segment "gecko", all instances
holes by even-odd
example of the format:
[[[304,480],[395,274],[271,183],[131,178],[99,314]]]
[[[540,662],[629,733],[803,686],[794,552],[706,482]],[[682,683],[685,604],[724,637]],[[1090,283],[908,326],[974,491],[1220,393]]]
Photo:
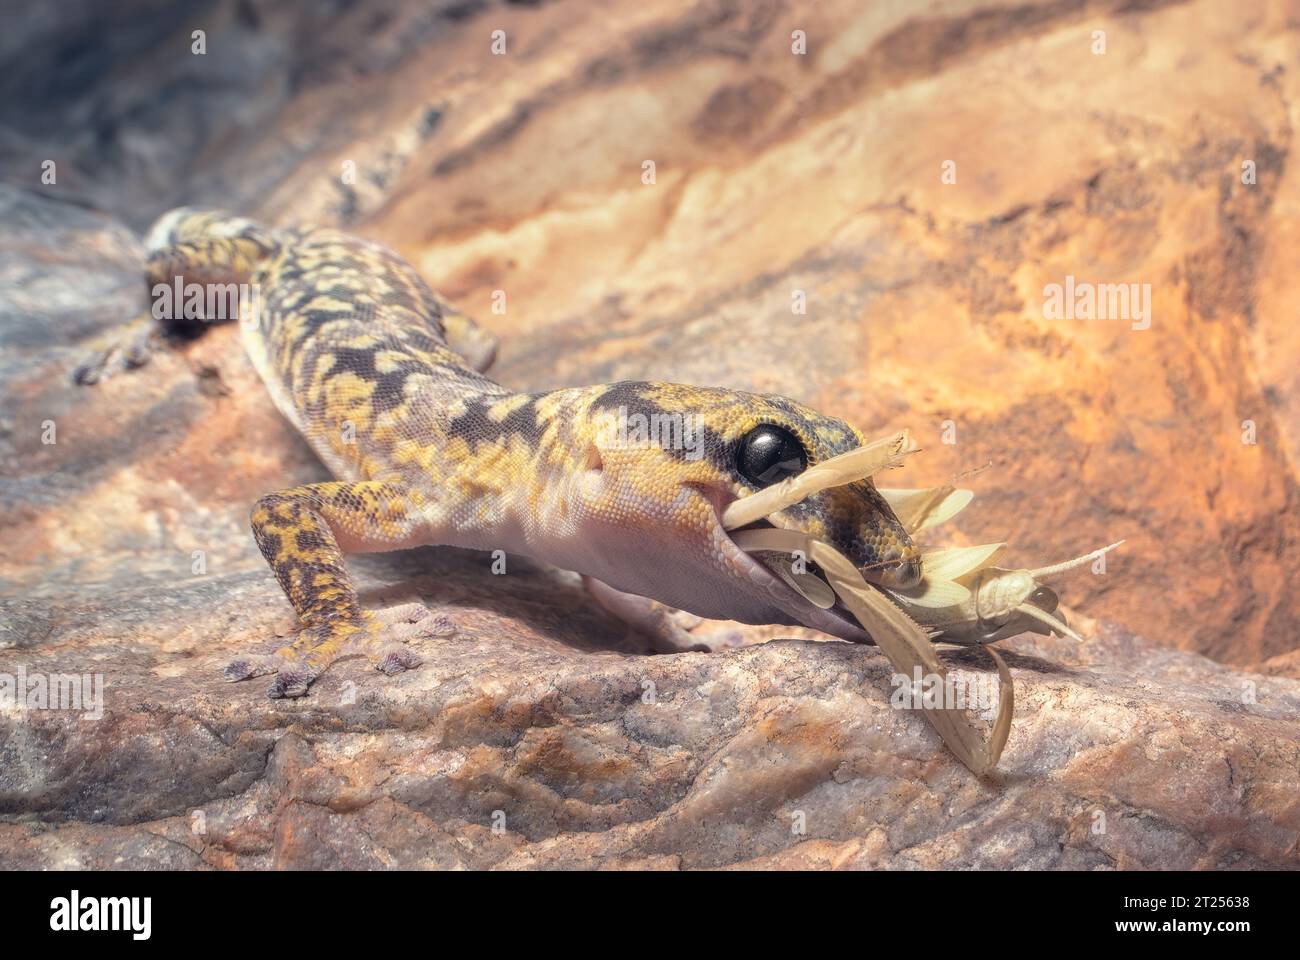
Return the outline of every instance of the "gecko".
[[[237,656],[223,671],[233,681],[273,674],[271,698],[301,697],[331,664],[344,657],[366,656],[385,674],[394,675],[422,663],[407,643],[428,611],[417,603],[379,611],[363,608],[343,561],[346,554],[433,545],[503,551],[579,573],[595,602],[672,649],[692,648],[674,613],[753,624],[802,625],[845,640],[870,643],[870,637],[841,603],[825,608],[811,602],[774,566],[740,548],[719,520],[728,504],[866,442],[857,428],[786,397],[656,381],[628,381],[534,392],[512,391],[485,375],[496,354],[496,339],[432,289],[409,262],[377,242],[327,227],[275,228],[219,211],[182,208],[161,215],[145,236],[147,286],[247,284],[258,292],[256,315],[238,317],[242,345],[277,408],[301,434],[336,479],[267,493],[251,507],[252,535],[300,621],[292,641],[268,656]],[[869,478],[823,491],[772,515],[783,526],[826,541],[847,556],[870,582],[888,588],[906,588],[921,580],[919,548]],[[142,366],[160,344],[220,320],[176,304],[162,312],[155,306],[77,368],[73,379],[88,386],[117,371]],[[629,439],[619,425],[682,422],[691,423],[693,443]]]

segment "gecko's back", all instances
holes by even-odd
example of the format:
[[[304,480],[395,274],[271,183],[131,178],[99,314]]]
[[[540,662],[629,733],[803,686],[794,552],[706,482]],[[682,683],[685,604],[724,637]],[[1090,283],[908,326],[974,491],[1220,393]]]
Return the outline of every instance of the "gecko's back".
[[[373,478],[392,474],[416,447],[440,446],[446,441],[446,411],[468,399],[505,395],[508,391],[470,367],[470,361],[448,345],[449,324],[465,339],[470,322],[439,298],[407,263],[380,245],[330,229],[314,228],[281,232],[278,252],[251,276],[262,292],[258,321],[241,324],[244,346],[282,412],[297,426],[338,477]]]

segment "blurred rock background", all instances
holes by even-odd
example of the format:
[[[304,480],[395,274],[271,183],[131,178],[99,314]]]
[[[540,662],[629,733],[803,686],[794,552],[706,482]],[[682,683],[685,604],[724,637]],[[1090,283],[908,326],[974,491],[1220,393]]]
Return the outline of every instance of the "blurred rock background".
[[[13,863],[39,865],[59,850],[85,865],[124,856],[177,865],[384,864],[349,815],[397,803],[416,865],[557,863],[580,837],[587,863],[684,866],[734,863],[1197,866],[1295,864],[1300,537],[1300,326],[1295,321],[1300,175],[1290,157],[1300,72],[1300,4],[1277,2],[639,2],[90,2],[14,6],[0,42],[0,576],[0,668],[103,669],[120,692],[93,736],[61,716],[14,718],[0,748],[0,801]],[[531,567],[499,584],[473,555],[438,550],[359,562],[376,602],[416,597],[454,609],[476,641],[388,688],[354,665],[303,705],[269,705],[252,686],[222,687],[216,671],[234,646],[260,644],[291,619],[247,532],[248,505],[263,493],[324,474],[272,408],[228,328],[87,392],[65,379],[89,340],[146,305],[136,233],[178,204],[219,206],[277,223],[335,223],[392,245],[503,340],[497,378],[528,389],[629,378],[667,379],[789,394],[877,433],[908,425],[926,449],[891,485],[927,485],[979,467],[960,538],[1011,542],[1010,559],[1032,567],[1127,537],[1105,576],[1075,575],[1061,591],[1096,648],[1013,641],[1021,701],[1001,792],[969,782],[921,721],[887,709],[883,662],[868,649],[787,645],[651,661],[563,577]],[[1075,281],[1150,284],[1152,321],[1047,319],[1044,287]],[[647,669],[710,708],[610,733]],[[475,823],[527,797],[524,832],[500,843]],[[777,763],[774,783],[724,777],[729,749]],[[1132,818],[1131,830],[1102,841],[1083,828],[1091,803]],[[811,839],[771,826],[785,801],[817,811]],[[227,832],[196,840],[185,816],[208,803]],[[333,812],[300,824],[284,805],[309,793]],[[1249,681],[1273,693],[1268,706],[1243,708],[1236,690]],[[405,762],[416,799],[394,800],[387,779]],[[870,687],[833,712],[847,670]],[[366,737],[388,745],[343,761],[331,753]],[[798,673],[764,693],[754,687],[766,669]],[[337,685],[356,682],[361,706],[339,707]],[[916,741],[902,761],[890,750],[902,729]],[[746,642],[801,633],[746,628]],[[923,794],[934,814],[907,821]],[[1041,820],[1026,833],[1014,804]],[[472,716],[449,734],[440,716]],[[158,786],[177,769],[186,786]]]

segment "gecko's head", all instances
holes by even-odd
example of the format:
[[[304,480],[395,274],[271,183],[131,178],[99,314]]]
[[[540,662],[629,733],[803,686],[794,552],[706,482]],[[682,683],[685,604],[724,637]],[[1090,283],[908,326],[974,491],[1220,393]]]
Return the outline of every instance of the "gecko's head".
[[[630,563],[626,568],[617,557],[603,557],[610,584],[705,616],[754,623],[800,623],[849,639],[863,639],[861,628],[839,603],[823,609],[790,584],[789,559],[749,554],[738,547],[720,521],[728,505],[814,465],[863,445],[866,439],[853,427],[786,398],[664,383],[625,382],[609,386],[593,397],[581,421],[590,438],[588,463],[598,474],[590,486],[598,518],[618,531]],[[865,578],[884,587],[905,588],[920,580],[920,552],[869,479],[826,489],[755,523],[799,530],[832,545],[856,564]],[[806,572],[821,576],[810,562]]]

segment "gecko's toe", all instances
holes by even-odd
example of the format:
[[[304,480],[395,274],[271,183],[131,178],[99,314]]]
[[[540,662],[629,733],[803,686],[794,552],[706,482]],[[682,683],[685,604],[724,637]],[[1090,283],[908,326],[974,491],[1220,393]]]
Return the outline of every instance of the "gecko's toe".
[[[153,337],[145,337],[130,341],[121,348],[121,363],[125,369],[137,369],[145,365],[150,361],[155,345]]]
[[[393,676],[406,670],[413,669],[421,665],[424,660],[406,647],[395,647],[383,653],[378,659],[375,665],[376,669],[388,676]]]
[[[282,653],[258,659],[241,658],[233,661],[224,668],[223,675],[227,681],[236,682],[272,674],[276,678],[266,692],[271,699],[292,699],[304,696],[313,682],[319,677],[322,671],[294,658],[286,657]]]
[[[394,640],[405,640],[420,637],[445,637],[457,633],[457,628],[453,620],[445,613],[435,613],[421,603],[407,603],[375,612],[375,616],[383,624],[386,636]]]
[[[76,385],[91,386],[109,378],[119,367],[125,365],[122,345],[116,342],[92,348],[84,355],[84,359],[74,367],[70,378]]]
[[[268,696],[272,699],[295,699],[306,695],[311,684],[319,675],[318,671],[303,667],[280,670],[268,691]]]
[[[281,665],[275,658],[250,659],[246,658],[241,658],[230,662],[223,670],[223,678],[230,682],[237,682],[277,672]]]
[[[441,637],[448,637],[457,633],[458,629],[454,621],[447,614],[434,614],[427,621],[421,624],[424,633],[430,636]]]
[[[429,617],[433,614],[427,606],[418,602],[410,602],[372,612],[384,622],[398,622],[417,623]]]
[[[380,611],[375,615],[383,623],[382,638],[388,643],[374,659],[375,668],[386,675],[391,676],[421,666],[423,658],[402,643],[415,639],[427,637],[448,637],[458,632],[455,623],[444,613],[435,613],[420,603],[408,603]]]
[[[419,667],[424,660],[404,643],[408,641],[433,636],[443,637],[457,633],[456,625],[446,614],[435,613],[417,602],[376,611],[364,611],[360,621],[334,621],[301,628],[293,643],[266,657],[245,657],[233,660],[224,668],[223,675],[227,681],[240,681],[268,674],[277,675],[267,694],[271,699],[292,699],[306,695],[311,685],[336,661],[357,657],[367,658],[382,673],[391,676]]]
[[[102,371],[107,359],[103,354],[96,354],[76,366],[72,373],[72,380],[75,384],[83,386],[90,386],[99,382]]]
[[[252,664],[249,660],[243,659],[233,661],[225,666],[223,670],[223,678],[229,682],[236,682],[248,679],[253,676],[253,669]]]

